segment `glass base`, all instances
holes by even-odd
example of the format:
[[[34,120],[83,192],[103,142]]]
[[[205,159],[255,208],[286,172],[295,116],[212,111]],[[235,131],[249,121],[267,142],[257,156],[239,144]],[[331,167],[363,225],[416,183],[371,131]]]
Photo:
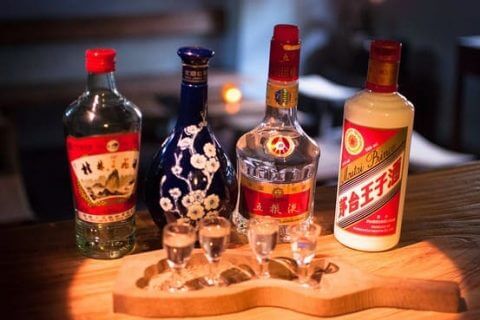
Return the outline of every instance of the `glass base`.
[[[114,223],[102,224],[98,224],[85,222],[77,218],[76,221],[76,245],[81,254],[90,258],[101,259],[115,259],[120,258],[131,252],[134,248],[135,244],[135,219],[132,215],[132,217],[124,221]]]
[[[166,291],[172,293],[183,292],[188,291],[188,288],[184,285],[180,286],[176,286],[173,282],[174,281],[167,281],[161,286],[161,290],[164,291]]]

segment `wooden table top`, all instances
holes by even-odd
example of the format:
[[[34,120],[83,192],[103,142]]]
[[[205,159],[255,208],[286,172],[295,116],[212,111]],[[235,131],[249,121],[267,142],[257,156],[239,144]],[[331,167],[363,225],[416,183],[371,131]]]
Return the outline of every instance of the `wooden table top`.
[[[392,275],[423,279],[451,280],[459,283],[465,304],[460,313],[444,313],[386,308],[375,308],[335,318],[354,319],[480,319],[480,162],[409,176],[401,241],[398,247],[390,251],[375,253],[354,251],[339,244],[332,235],[335,197],[335,189],[331,187],[317,187],[315,213],[316,219],[324,227],[318,249],[326,255],[338,256],[363,270],[386,276]],[[10,315],[9,319],[139,319],[126,315],[112,313],[112,288],[122,259],[110,261],[88,259],[79,255],[74,246],[72,221],[29,226],[0,228],[0,286],[5,293],[1,299],[2,313]],[[243,312],[207,318],[212,319],[317,319],[311,316],[277,308],[255,308]],[[159,248],[159,233],[147,213],[141,211],[138,215],[138,237],[136,253]]]

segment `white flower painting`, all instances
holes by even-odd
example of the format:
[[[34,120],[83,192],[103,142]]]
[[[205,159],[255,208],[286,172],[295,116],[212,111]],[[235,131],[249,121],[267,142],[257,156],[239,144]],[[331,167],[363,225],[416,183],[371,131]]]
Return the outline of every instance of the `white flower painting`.
[[[197,204],[194,204],[188,208],[187,217],[195,221],[200,219],[203,218],[204,214],[204,209],[201,205]]]
[[[213,194],[210,194],[204,201],[204,205],[207,210],[215,209],[218,208],[220,199],[219,198],[217,195]]]
[[[172,209],[173,207],[172,203],[170,199],[166,197],[162,197],[161,199],[160,197],[160,204],[161,208],[165,211],[168,211]]]
[[[169,190],[170,197],[171,195],[175,200],[179,198],[182,194],[180,189],[178,188],[173,188]]]
[[[207,158],[203,155],[197,154],[193,154],[190,160],[191,165],[195,168],[200,169],[204,169],[207,162]]]
[[[188,189],[188,193],[183,194],[180,188],[176,187],[168,189],[168,194],[163,190],[163,186],[166,180],[166,176],[162,177],[160,189],[160,206],[163,210],[176,214],[181,221],[194,223],[205,216],[218,216],[220,207],[220,199],[218,195],[213,193],[208,192],[212,183],[215,174],[220,168],[220,163],[215,145],[210,142],[205,143],[200,149],[199,153],[195,147],[195,142],[198,135],[206,126],[204,114],[202,114],[203,121],[196,125],[189,125],[182,131],[182,135],[178,141],[177,146],[177,151],[174,153],[175,163],[169,170],[175,177],[184,182]],[[185,157],[189,158],[189,163],[195,170],[199,170],[203,176],[202,181],[207,182],[204,188],[198,188],[198,183],[194,183],[193,179],[199,179],[198,174],[192,174],[188,168],[182,167],[182,159]]]
[[[211,143],[206,143],[203,148],[203,150],[206,156],[210,158],[215,157],[216,155],[216,151],[215,146]]]

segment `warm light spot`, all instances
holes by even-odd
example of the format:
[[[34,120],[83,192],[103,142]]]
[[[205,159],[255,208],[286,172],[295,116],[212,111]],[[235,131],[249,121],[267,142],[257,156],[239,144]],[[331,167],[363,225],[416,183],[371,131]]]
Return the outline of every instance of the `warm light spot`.
[[[223,86],[222,91],[222,98],[225,103],[230,104],[238,103],[241,101],[242,97],[242,93],[240,89],[236,86],[234,84],[228,83]]]

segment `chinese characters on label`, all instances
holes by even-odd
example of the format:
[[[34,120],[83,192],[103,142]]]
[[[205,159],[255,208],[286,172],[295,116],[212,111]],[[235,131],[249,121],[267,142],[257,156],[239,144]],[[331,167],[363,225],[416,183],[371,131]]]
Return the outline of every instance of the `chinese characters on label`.
[[[139,133],[126,133],[124,134],[110,135],[80,138],[67,137],[67,147],[74,192],[74,197],[79,218],[87,222],[102,223],[114,222],[124,220],[132,216],[135,210],[135,197],[138,159],[139,155]]]
[[[254,181],[242,176],[241,179],[241,190],[244,200],[242,204],[244,210],[251,216],[270,216],[279,219],[281,223],[289,223],[301,221],[308,216],[311,199],[311,186],[314,180],[310,179],[301,182],[283,185],[271,183]]]
[[[356,132],[354,146],[358,145],[357,141],[361,140],[362,149],[351,153],[351,146],[346,146],[342,149],[341,168],[341,175],[336,208],[336,225],[347,231],[362,235],[390,235],[395,233],[396,229],[400,189],[401,189],[407,128],[391,129],[380,129],[361,127],[345,120],[344,136],[349,132]]]

